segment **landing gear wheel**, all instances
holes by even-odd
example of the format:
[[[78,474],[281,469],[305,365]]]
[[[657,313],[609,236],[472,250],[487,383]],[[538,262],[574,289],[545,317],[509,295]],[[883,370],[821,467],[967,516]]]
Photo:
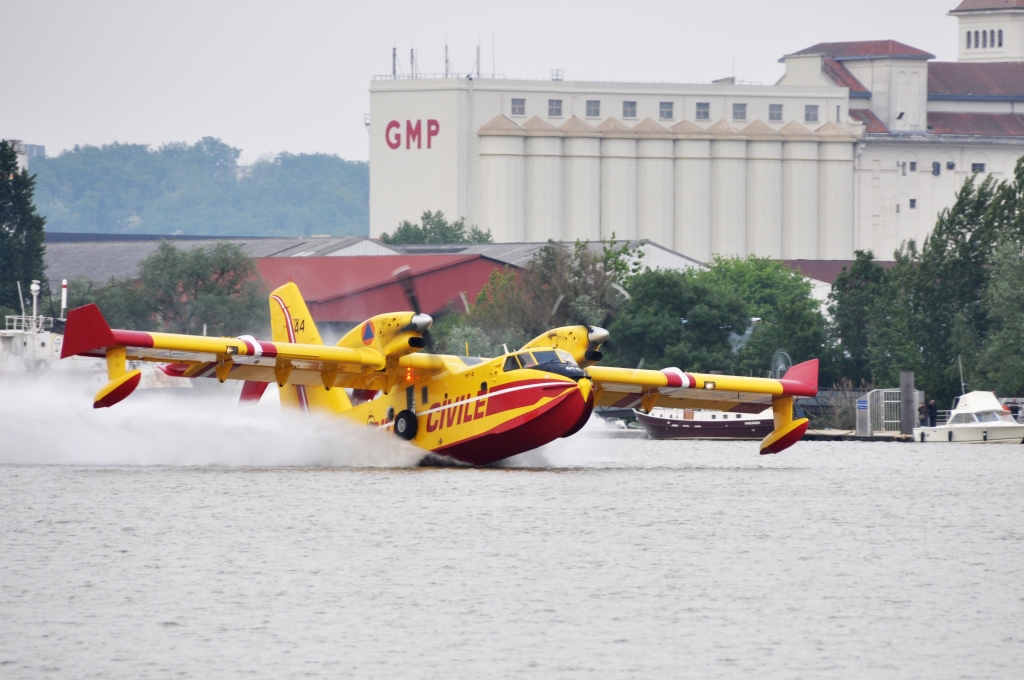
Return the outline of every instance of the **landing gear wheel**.
[[[406,440],[412,440],[416,435],[418,427],[418,421],[414,413],[409,410],[403,410],[396,415],[393,427],[395,434]]]

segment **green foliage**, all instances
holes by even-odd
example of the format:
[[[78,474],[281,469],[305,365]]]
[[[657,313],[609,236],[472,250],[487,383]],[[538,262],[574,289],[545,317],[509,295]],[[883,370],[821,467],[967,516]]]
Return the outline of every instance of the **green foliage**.
[[[641,268],[642,251],[616,242],[614,238],[595,249],[579,241],[570,248],[551,241],[542,247],[523,270],[506,269],[493,272],[478,296],[470,313],[464,316],[454,313],[436,325],[432,333],[438,346],[463,354],[465,341],[469,339],[472,353],[500,355],[503,344],[514,350],[550,328],[576,324],[602,325],[607,323],[613,312],[625,299],[623,284]]]
[[[840,353],[838,357],[840,371],[854,385],[870,381],[872,376],[869,360],[869,332],[873,310],[883,294],[884,269],[875,261],[872,252],[856,251],[855,260],[849,270],[844,268],[833,283],[829,299],[829,310],[832,320],[829,330],[832,337],[841,339]]]
[[[18,298],[17,282],[21,281],[24,295],[29,292],[26,287],[33,278],[45,284],[43,258],[45,250],[44,218],[37,213],[33,201],[35,178],[18,169],[16,152],[12,144],[0,140],[0,306],[20,311],[21,303]]]
[[[404,220],[395,231],[393,235],[386,233],[381,234],[380,238],[383,243],[395,245],[418,244],[452,244],[475,243],[493,243],[491,231],[482,231],[475,226],[471,227],[467,233],[464,217],[452,222],[447,221],[441,211],[423,211],[421,218],[421,224],[414,224]]]
[[[37,201],[41,213],[47,216],[49,230],[60,232],[139,233],[289,236],[318,234],[362,235],[368,232],[368,164],[345,161],[333,155],[284,154],[260,160],[243,170],[236,164],[241,151],[209,136],[193,144],[171,143],[154,150],[145,145],[115,143],[101,147],[79,146],[56,157],[33,159],[32,166],[38,177]]]
[[[777,261],[751,255],[745,258],[716,256],[708,269],[696,274],[700,280],[714,287],[733,291],[746,302],[753,317],[770,318],[783,301],[801,297],[810,298],[811,284],[804,276]]]
[[[95,301],[112,327],[194,334],[201,333],[206,323],[208,336],[230,336],[258,331],[269,324],[265,282],[260,277],[255,261],[234,244],[219,243],[209,248],[179,249],[164,240],[157,250],[140,264],[140,278],[133,281],[110,280],[103,288],[82,280],[69,286],[73,292],[72,307]]]
[[[846,376],[885,386],[897,384],[900,371],[914,370],[916,385],[941,404],[948,405],[961,390],[959,365],[962,360],[967,389],[993,389],[1008,395],[1024,389],[1021,355],[1024,320],[1024,275],[1020,256],[1024,241],[1024,158],[1017,165],[1014,180],[997,184],[991,176],[979,183],[973,177],[966,180],[951,208],[943,211],[920,250],[913,241],[907,242],[894,254],[896,266],[884,272],[872,261],[871,253],[859,253],[852,269],[836,279],[830,299],[833,322],[830,329],[843,352],[841,365]]]
[[[1010,242],[1003,244],[997,251],[991,271],[991,279],[981,302],[991,325],[988,340],[979,359],[979,371],[986,387],[1006,396],[1024,396],[1024,251],[1020,242]]]
[[[738,373],[763,376],[769,372],[774,353],[779,350],[786,350],[795,364],[815,357],[821,360],[820,378],[824,385],[837,378],[833,369],[832,352],[819,302],[811,296],[811,284],[802,274],[777,261],[753,256],[742,258],[716,257],[709,268],[694,275],[697,280],[717,290],[730,292],[748,305],[750,316],[761,320],[752,327],[746,342],[737,342],[739,356],[730,363]],[[731,330],[740,336],[744,336],[749,324],[745,321]]]
[[[749,308],[736,293],[721,287],[716,287],[688,273],[662,270],[648,270],[632,278],[627,286],[631,298],[621,309],[609,329],[614,349],[614,363],[637,367],[642,359],[646,367],[657,368],[672,365],[691,371],[732,370],[737,360],[729,345],[729,336],[734,328],[746,328],[749,316]]]

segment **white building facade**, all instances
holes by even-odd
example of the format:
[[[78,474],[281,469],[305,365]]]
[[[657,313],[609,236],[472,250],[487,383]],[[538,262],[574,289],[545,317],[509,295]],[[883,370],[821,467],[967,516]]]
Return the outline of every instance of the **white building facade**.
[[[961,62],[940,63],[929,53],[894,41],[824,43],[784,57],[787,73],[773,86],[738,84],[729,79],[705,85],[536,81],[467,77],[374,80],[371,87],[371,237],[393,230],[403,220],[417,221],[423,210],[439,210],[491,231],[497,241],[647,239],[705,262],[715,254],[764,256],[780,259],[852,259],[855,249],[871,250],[884,260],[906,239],[923,240],[968,175],[983,173],[1006,179],[1024,150],[1024,123],[1016,117],[1024,98],[1024,0],[966,0],[952,13],[962,24]]]

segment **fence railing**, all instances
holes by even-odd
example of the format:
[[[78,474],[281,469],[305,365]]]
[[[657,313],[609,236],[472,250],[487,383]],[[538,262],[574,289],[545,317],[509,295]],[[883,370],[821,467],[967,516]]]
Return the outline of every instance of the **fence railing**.
[[[10,331],[35,332],[41,332],[52,331],[54,319],[52,317],[36,316],[9,315],[5,317],[5,330]]]

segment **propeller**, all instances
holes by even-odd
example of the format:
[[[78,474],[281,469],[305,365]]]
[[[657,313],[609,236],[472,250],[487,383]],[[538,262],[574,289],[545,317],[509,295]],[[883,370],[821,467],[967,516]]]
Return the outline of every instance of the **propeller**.
[[[600,351],[601,346],[607,343],[609,338],[609,332],[605,329],[600,327],[587,325],[588,333],[588,347],[585,356],[588,361],[598,362],[602,359],[603,355]]]
[[[432,351],[433,345],[429,330],[433,320],[430,315],[423,313],[411,273],[411,268],[407,264],[393,271],[393,276],[402,285],[404,293],[414,313],[413,317],[407,325],[401,328],[399,332],[411,331],[419,333],[428,351]]]

